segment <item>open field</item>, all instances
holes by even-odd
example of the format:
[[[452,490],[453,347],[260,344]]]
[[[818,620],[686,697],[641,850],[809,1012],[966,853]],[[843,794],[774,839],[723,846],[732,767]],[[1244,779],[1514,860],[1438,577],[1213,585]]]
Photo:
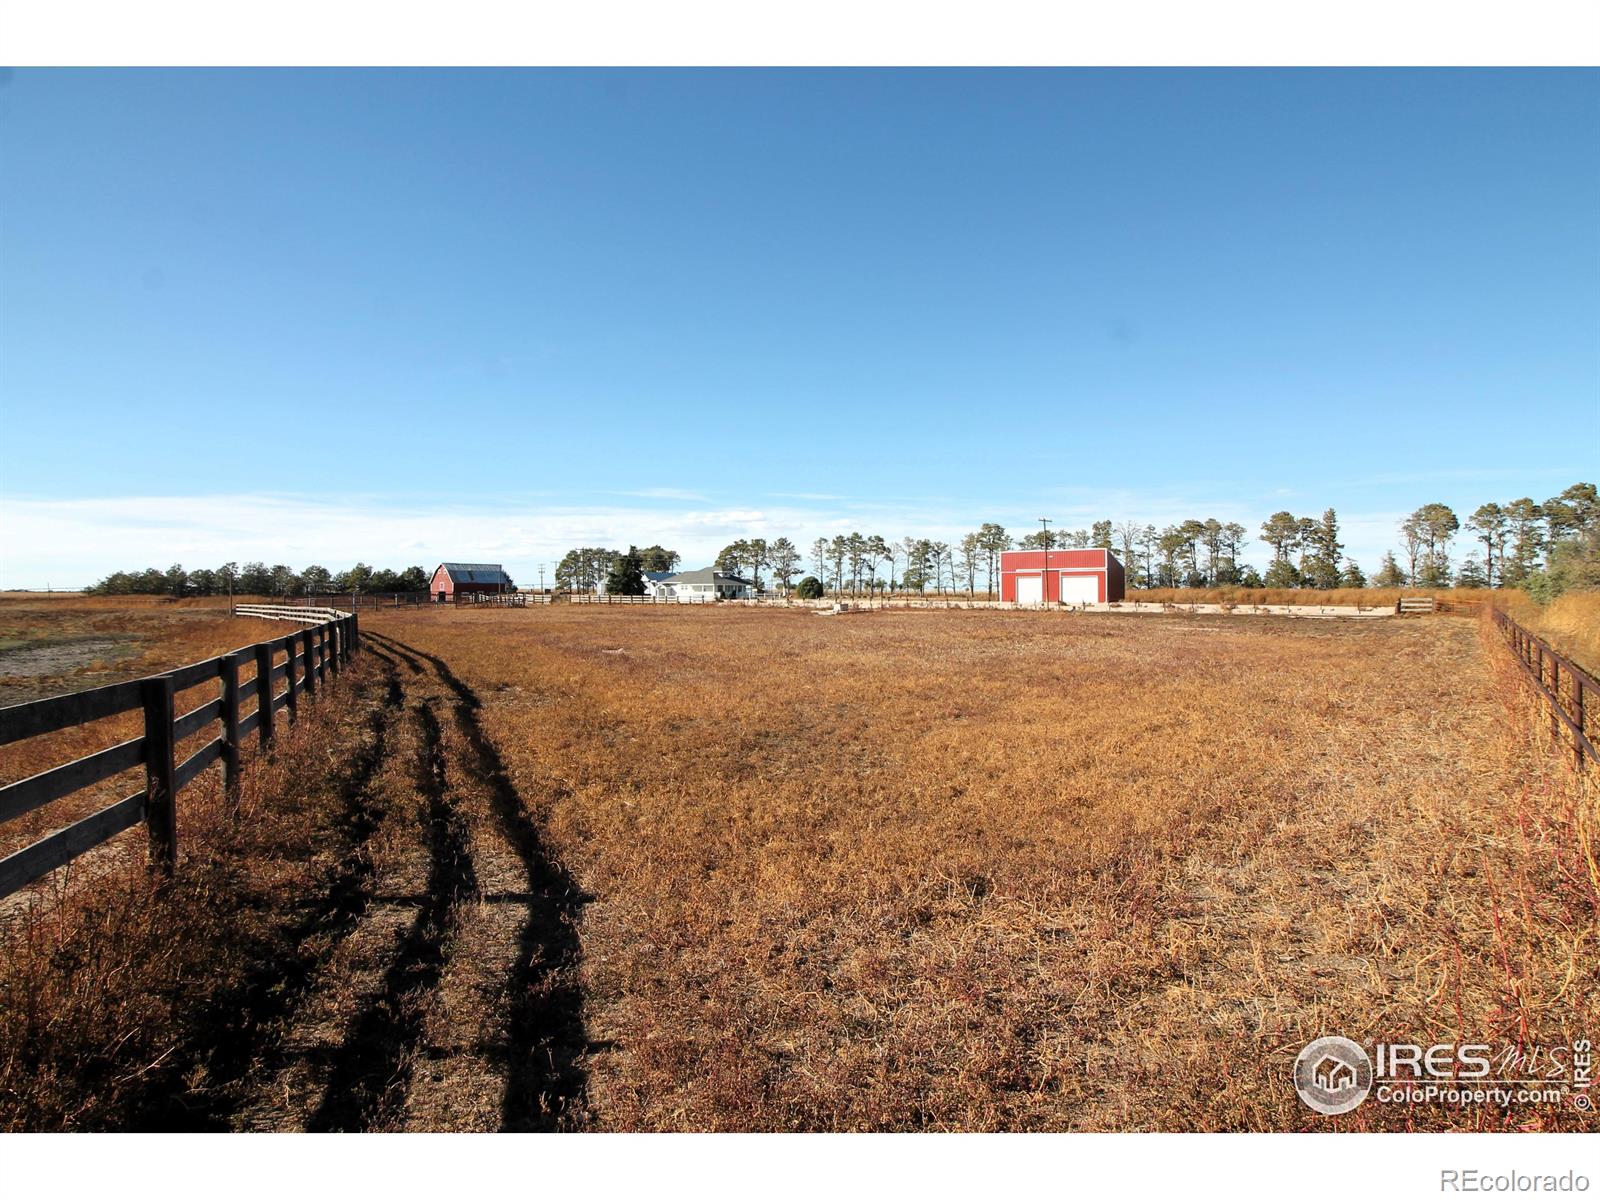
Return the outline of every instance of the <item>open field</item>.
[[[1299,1047],[1324,1032],[1368,1040],[1558,1043],[1596,1031],[1596,791],[1549,750],[1508,659],[1475,622],[1454,617],[1372,622],[979,612],[887,612],[823,621],[797,611],[561,608],[374,614],[359,661],[246,786],[246,822],[226,824],[208,782],[179,817],[187,861],[173,886],[151,899],[130,834],[111,860],[8,911],[0,993],[0,1122],[9,1128],[1188,1129],[1580,1128],[1582,1113],[1378,1106],[1324,1119],[1300,1106],[1287,1079]]]

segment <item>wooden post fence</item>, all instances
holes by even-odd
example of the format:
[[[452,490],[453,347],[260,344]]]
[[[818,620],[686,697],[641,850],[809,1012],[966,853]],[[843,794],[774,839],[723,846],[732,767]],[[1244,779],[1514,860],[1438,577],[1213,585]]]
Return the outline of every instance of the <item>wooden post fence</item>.
[[[260,747],[263,751],[270,750],[274,740],[272,665],[272,649],[270,643],[260,643],[255,646],[257,712],[258,716],[257,727]]]
[[[241,653],[236,651],[221,657],[223,744],[221,754],[223,764],[224,784],[227,804],[230,812],[237,808],[239,796],[241,759],[239,741],[239,669]]]
[[[163,874],[170,875],[176,866],[177,854],[174,718],[174,686],[170,675],[141,680],[140,689],[144,720],[146,792],[145,819],[148,832],[148,856],[150,864]]]
[[[295,670],[300,667],[306,699],[313,695],[317,676],[349,662],[357,643],[354,615],[335,610],[240,605],[234,611],[271,620],[316,621],[317,625],[163,674],[0,708],[0,746],[81,726],[130,712],[142,713],[142,735],[0,787],[0,824],[18,818],[60,799],[143,766],[143,789],[87,815],[0,859],[0,899],[14,893],[141,822],[147,827],[149,864],[161,876],[170,876],[177,864],[177,794],[212,764],[221,761],[225,800],[230,812],[237,812],[243,738],[256,731],[263,751],[272,747],[274,734],[274,658],[279,651],[287,652],[285,704],[294,718],[299,709]],[[220,684],[220,694],[181,714],[175,714],[176,697],[208,681]],[[180,762],[176,760],[178,747],[203,730],[220,726],[220,733]],[[241,665],[253,658],[257,678],[240,684]],[[241,703],[253,693],[257,710],[241,718]]]

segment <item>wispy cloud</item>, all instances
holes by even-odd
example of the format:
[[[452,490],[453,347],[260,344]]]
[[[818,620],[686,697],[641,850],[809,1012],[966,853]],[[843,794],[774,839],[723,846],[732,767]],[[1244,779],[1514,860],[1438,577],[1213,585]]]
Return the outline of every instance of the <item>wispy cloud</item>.
[[[673,500],[692,502],[710,502],[710,498],[704,494],[696,491],[670,487],[648,487],[642,489],[621,491],[614,494],[638,498]]]

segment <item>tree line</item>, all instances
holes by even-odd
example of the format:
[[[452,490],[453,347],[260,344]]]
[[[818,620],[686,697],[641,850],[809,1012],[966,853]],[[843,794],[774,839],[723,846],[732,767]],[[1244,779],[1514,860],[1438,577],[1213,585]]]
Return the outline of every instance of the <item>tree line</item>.
[[[952,541],[910,536],[898,540],[857,532],[817,538],[804,553],[788,537],[739,539],[725,546],[714,559],[715,569],[765,586],[764,572],[785,593],[808,579],[827,591],[857,595],[902,591],[977,594],[998,591],[1000,553],[1012,549],[1104,548],[1119,556],[1132,589],[1226,587],[1323,590],[1374,587],[1524,587],[1543,599],[1570,588],[1600,586],[1600,506],[1594,484],[1578,483],[1540,504],[1528,498],[1480,505],[1463,523],[1445,503],[1425,503],[1398,525],[1400,557],[1391,549],[1370,577],[1346,552],[1337,512],[1332,507],[1313,517],[1280,510],[1263,521],[1255,538],[1240,523],[1193,518],[1162,527],[1131,521],[1100,520],[1075,530],[1037,530],[1018,536],[992,521]],[[616,594],[641,594],[643,572],[675,570],[682,556],[657,546],[623,552],[596,547],[570,550],[557,569],[558,588],[593,591],[602,580]],[[1473,550],[1456,566],[1453,542],[1463,529],[1473,536]],[[1257,542],[1265,548],[1260,567],[1244,557]]]
[[[739,539],[723,547],[714,560],[715,569],[765,587],[767,578],[786,593],[802,587],[860,596],[889,592],[996,593],[1001,554],[1009,549],[1104,548],[1120,557],[1131,589],[1216,587],[1333,589],[1370,587],[1522,587],[1542,601],[1569,589],[1600,587],[1600,498],[1593,483],[1579,483],[1540,503],[1529,498],[1481,503],[1464,521],[1445,503],[1425,503],[1398,525],[1399,551],[1388,551],[1371,577],[1345,553],[1338,516],[1331,507],[1315,518],[1280,510],[1263,521],[1254,540],[1241,523],[1191,518],[1168,526],[1101,520],[1076,530],[1037,530],[1018,536],[990,521],[952,541],[909,536],[897,540],[856,532],[816,538],[804,552],[789,537]],[[185,570],[181,565],[112,574],[86,590],[99,594],[217,595],[230,593],[287,596],[351,592],[426,592],[430,576],[419,566],[378,571],[363,563],[334,574],[318,564],[296,571],[287,566],[230,562],[214,569]],[[603,583],[611,594],[643,594],[645,573],[677,571],[680,554],[658,544],[624,551],[584,546],[567,551],[555,569],[554,587],[563,591],[594,591]],[[1261,568],[1244,557],[1256,542],[1266,547]],[[1457,563],[1453,548],[1461,533],[1469,535],[1468,553]]]
[[[179,563],[162,570],[150,567],[142,571],[117,571],[84,590],[91,594],[110,595],[137,594],[166,595],[177,597],[239,594],[292,597],[338,593],[426,593],[431,576],[421,566],[409,566],[398,572],[387,569],[375,569],[363,563],[335,573],[316,563],[299,571],[282,564],[246,563],[242,568],[234,561],[215,568],[186,569]]]

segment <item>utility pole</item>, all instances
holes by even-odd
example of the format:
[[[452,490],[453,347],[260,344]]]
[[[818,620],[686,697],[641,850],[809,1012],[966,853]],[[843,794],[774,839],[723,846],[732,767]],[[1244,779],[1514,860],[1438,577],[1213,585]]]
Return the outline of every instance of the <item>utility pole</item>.
[[[1041,597],[1047,608],[1050,603],[1048,594],[1049,588],[1048,578],[1049,562],[1050,540],[1048,529],[1051,519],[1042,516],[1039,520],[1043,531],[1042,540],[1044,555],[1044,565],[1041,575]]]
[[[540,563],[539,566],[540,590],[542,594],[544,591],[545,563]]]

